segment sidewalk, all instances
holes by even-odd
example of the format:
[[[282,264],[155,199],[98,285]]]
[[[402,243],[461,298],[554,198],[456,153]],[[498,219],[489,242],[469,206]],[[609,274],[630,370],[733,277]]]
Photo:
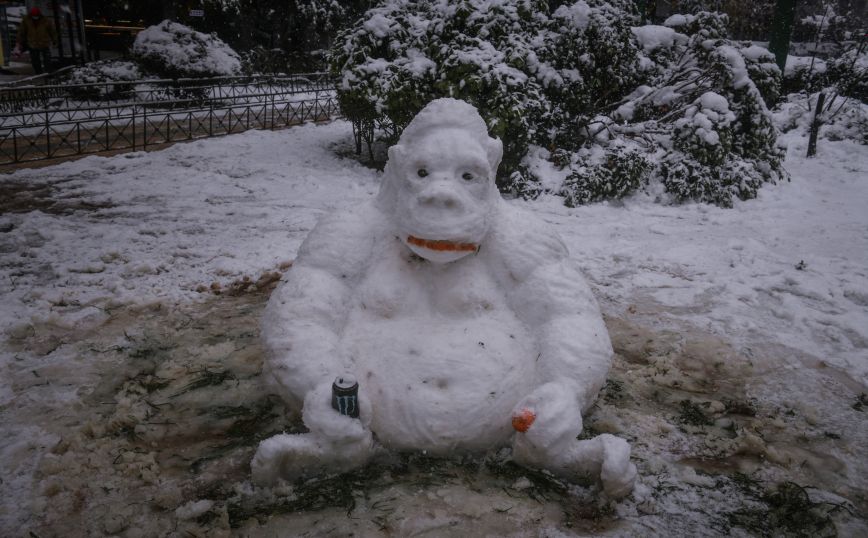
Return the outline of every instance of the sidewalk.
[[[14,81],[34,76],[32,65],[28,62],[23,62],[12,60],[7,65],[0,67],[0,84]]]

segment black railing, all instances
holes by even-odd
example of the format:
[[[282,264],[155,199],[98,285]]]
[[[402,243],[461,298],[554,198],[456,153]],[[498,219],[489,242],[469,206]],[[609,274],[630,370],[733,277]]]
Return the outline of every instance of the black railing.
[[[237,133],[252,129],[275,129],[310,121],[321,121],[340,115],[332,81],[322,74],[279,77],[242,77],[189,81],[148,81],[132,83],[128,94],[107,99],[75,99],[82,90],[94,92],[104,91],[107,85],[48,86],[8,89],[0,89],[0,102],[19,109],[0,113],[0,165],[111,151],[143,150],[158,144]]]
[[[221,77],[198,79],[152,79],[83,84],[46,84],[22,86],[0,86],[0,113],[11,114],[48,108],[72,109],[101,107],[110,104],[149,102],[176,98],[180,95],[193,95],[209,99],[233,98],[253,93],[298,93],[316,91],[329,91],[334,89],[333,79],[327,72],[276,76]]]

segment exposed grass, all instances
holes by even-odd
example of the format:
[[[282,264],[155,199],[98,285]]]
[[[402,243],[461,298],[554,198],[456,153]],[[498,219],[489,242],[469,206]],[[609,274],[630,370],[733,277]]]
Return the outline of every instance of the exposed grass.
[[[862,411],[868,407],[868,394],[862,393],[856,398],[856,402],[852,406],[852,408],[858,411]]]
[[[263,424],[267,424],[281,415],[278,410],[278,406],[274,400],[270,398],[266,398],[257,402],[252,408],[248,408],[248,413],[239,417],[226,431],[226,435],[231,438],[237,438],[252,439],[258,442],[263,438],[261,430]]]
[[[601,392],[601,395],[605,402],[610,403],[621,399],[624,397],[623,388],[623,382],[619,380],[611,378],[606,380],[606,382]]]
[[[681,400],[679,403],[679,412],[678,419],[680,423],[696,426],[705,426],[712,425],[713,421],[708,417],[698,404],[689,400]]]
[[[230,379],[236,379],[233,373],[227,370],[211,371],[204,369],[196,379],[183,387],[178,391],[171,395],[170,398],[173,398],[190,391],[200,389],[204,387],[219,385]]]
[[[541,503],[555,501],[567,506],[570,493],[569,486],[548,472],[525,468],[497,457],[448,459],[430,457],[413,453],[394,455],[391,460],[376,462],[354,471],[340,475],[323,477],[296,483],[291,494],[268,502],[256,501],[237,496],[228,500],[227,507],[230,525],[236,529],[248,518],[300,511],[316,511],[332,508],[344,510],[349,514],[355,509],[358,497],[369,498],[372,492],[381,491],[394,484],[410,484],[415,488],[438,488],[448,485],[459,485],[478,492],[488,488],[499,488],[511,497],[531,499]],[[380,499],[369,505],[373,522],[383,529],[388,528],[388,517],[394,510],[387,499]],[[513,487],[521,477],[528,480],[519,490]],[[602,513],[595,509],[584,512],[597,514]],[[508,509],[492,507],[492,510],[508,511]]]
[[[724,402],[726,414],[733,414],[753,417],[757,415],[756,401],[740,401],[725,399]]]
[[[812,502],[806,488],[793,482],[783,482],[769,492],[762,492],[757,483],[748,478],[749,485],[743,491],[762,503],[763,507],[738,511],[728,514],[730,525],[740,527],[756,535],[765,536],[780,536],[814,538],[830,538],[838,536],[838,530],[831,516],[838,510],[848,509],[842,505],[824,502]]]

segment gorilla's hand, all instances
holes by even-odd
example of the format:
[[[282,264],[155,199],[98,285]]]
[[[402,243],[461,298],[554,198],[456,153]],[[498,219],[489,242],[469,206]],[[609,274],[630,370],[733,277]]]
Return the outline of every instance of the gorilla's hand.
[[[551,382],[540,386],[523,399],[513,410],[513,425],[518,431],[515,440],[515,450],[526,452],[529,457],[534,453],[547,454],[569,445],[582,430],[582,420],[579,403],[581,395],[577,393],[577,387],[571,383],[561,382]]]
[[[357,468],[365,464],[374,452],[374,442],[369,428],[371,408],[367,400],[360,400],[360,419],[352,418],[341,414],[331,407],[331,381],[324,381],[308,393],[304,401],[303,418],[310,432],[306,434],[280,434],[265,440],[259,446],[251,464],[253,479],[259,485],[273,485],[278,479],[293,480],[328,472],[342,472]],[[368,416],[367,423],[360,420],[361,416]]]
[[[520,464],[547,469],[570,480],[592,479],[599,482],[604,492],[612,498],[621,498],[631,493],[637,476],[636,467],[630,461],[630,446],[625,440],[608,434],[600,435],[589,440],[575,439],[581,430],[582,422],[579,403],[584,396],[578,393],[575,386],[565,383],[549,383],[539,387],[516,406],[513,415],[513,423],[518,431],[513,442],[513,457]]]
[[[353,418],[341,414],[331,406],[332,392],[332,380],[322,382],[305,396],[303,410],[303,421],[310,431],[335,444],[351,444],[366,441],[370,438],[371,434],[368,428],[370,424],[372,408],[364,390],[360,386],[358,396],[358,401],[360,409],[359,418]]]

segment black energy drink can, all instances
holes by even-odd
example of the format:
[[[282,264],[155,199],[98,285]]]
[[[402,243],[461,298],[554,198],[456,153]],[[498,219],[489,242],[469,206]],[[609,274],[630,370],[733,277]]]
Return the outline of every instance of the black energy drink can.
[[[358,384],[354,376],[346,374],[336,378],[332,387],[332,407],[341,414],[354,418],[359,418],[358,393]]]

